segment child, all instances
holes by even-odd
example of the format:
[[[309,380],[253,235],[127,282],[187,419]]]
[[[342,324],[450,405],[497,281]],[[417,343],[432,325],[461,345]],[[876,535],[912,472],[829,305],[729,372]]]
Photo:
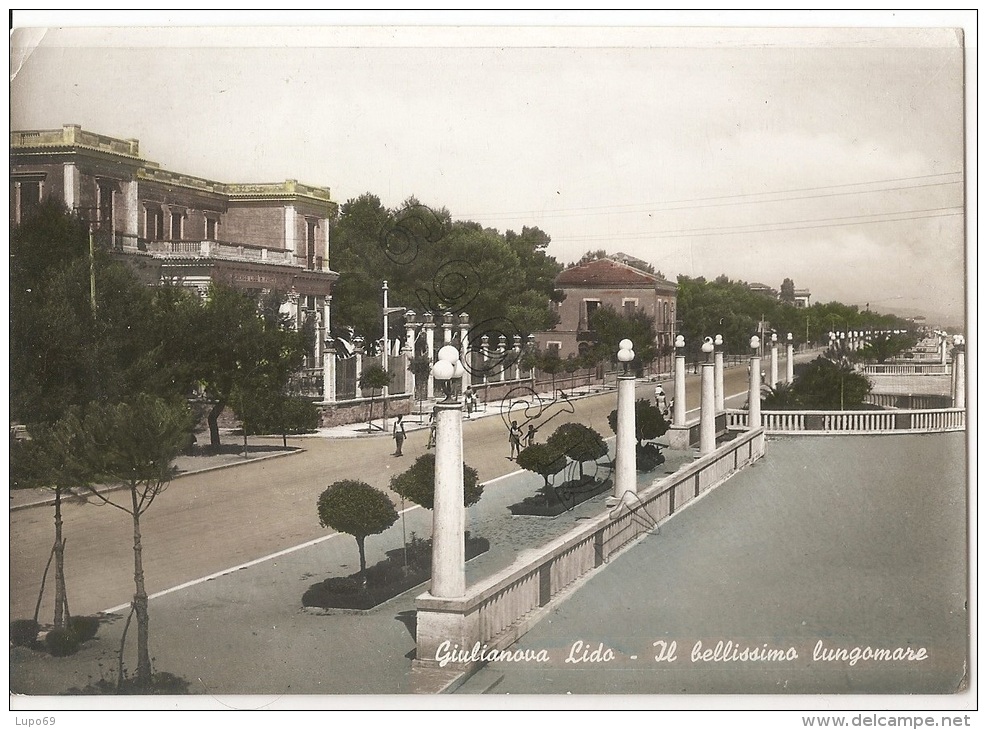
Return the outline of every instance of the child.
[[[509,439],[511,450],[510,460],[514,460],[519,453],[521,449],[522,432],[516,421],[512,421],[509,434]]]

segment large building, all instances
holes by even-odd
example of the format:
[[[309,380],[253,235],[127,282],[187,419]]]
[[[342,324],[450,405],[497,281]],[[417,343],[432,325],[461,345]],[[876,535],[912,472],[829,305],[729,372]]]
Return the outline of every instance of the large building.
[[[62,129],[10,132],[10,224],[14,226],[43,199],[54,198],[89,222],[98,242],[125,256],[148,283],[169,282],[192,287],[204,294],[212,281],[247,290],[278,290],[289,297],[285,307],[299,328],[311,317],[319,334],[305,365],[311,377],[321,376],[330,311],[332,283],[339,276],[329,268],[329,226],[335,207],[328,188],[309,186],[290,179],[282,183],[228,184],[164,170],[159,164],[140,157],[138,140],[114,138],[86,131],[75,125],[65,125]]]
[[[643,310],[654,322],[659,352],[669,352],[675,335],[677,285],[633,266],[607,257],[570,267],[556,277],[556,288],[565,294],[564,300],[555,306],[560,321],[553,330],[536,334],[536,343],[540,348],[557,351],[560,357],[580,354],[590,347],[595,338],[590,323],[591,315],[600,307],[610,306],[619,313],[630,314]]]

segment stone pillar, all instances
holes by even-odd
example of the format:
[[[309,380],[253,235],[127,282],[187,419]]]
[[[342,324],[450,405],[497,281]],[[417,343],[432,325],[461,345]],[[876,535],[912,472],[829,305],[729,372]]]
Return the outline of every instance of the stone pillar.
[[[362,397],[362,392],[360,386],[360,380],[362,376],[363,364],[364,344],[362,338],[356,338],[354,342],[355,350],[355,397],[358,398]]]
[[[451,403],[440,403],[435,406],[436,438],[435,451],[435,479],[432,540],[432,579],[429,594],[441,598],[461,597],[465,592],[465,522],[462,429],[462,406],[457,400]]]
[[[794,345],[790,340],[787,345],[786,377],[786,381],[790,386],[793,382],[794,378]]]
[[[675,359],[674,399],[673,416],[673,426],[682,427],[685,425],[686,412],[685,359],[685,354],[678,354]]]
[[[409,357],[413,357],[414,355],[415,332],[412,324],[406,324],[406,337],[403,351],[409,355]]]
[[[945,338],[940,337],[940,364],[945,365],[947,362],[947,347]]]
[[[771,349],[770,377],[769,384],[772,389],[777,388],[778,378],[778,350],[777,345],[773,343]]]
[[[451,313],[447,312],[443,315],[442,327],[443,333],[442,345],[450,345],[452,338],[452,324],[451,320],[452,318]]]
[[[622,374],[617,377],[617,423],[615,453],[614,490],[613,497],[618,502],[625,500],[630,495],[637,495],[636,454],[635,391],[636,378],[630,374]]]
[[[68,209],[72,210],[80,206],[80,182],[78,169],[74,163],[64,163],[63,168],[63,195],[65,204]]]
[[[435,354],[434,343],[435,323],[427,320],[424,325],[426,336],[426,355],[430,361],[434,361]],[[434,398],[434,380],[430,375],[426,375],[426,399],[430,400]]]
[[[714,374],[714,363],[706,362],[702,364],[701,379],[700,437],[700,455],[710,454],[715,448],[715,397]]]
[[[507,380],[506,371],[507,370],[506,363],[507,342],[505,335],[500,335],[499,340],[500,369],[499,379],[502,383]]]
[[[327,403],[334,403],[336,400],[336,359],[335,346],[333,341],[327,340],[323,355],[323,401]]]
[[[953,386],[952,399],[954,408],[965,408],[965,352],[962,346],[958,346],[953,353]]]
[[[748,429],[753,430],[761,427],[761,377],[760,373],[761,363],[760,357],[752,356],[750,360],[749,373],[748,414]]]
[[[485,334],[481,336],[481,356],[482,360],[481,364],[482,380],[483,384],[486,385],[488,381],[489,342],[489,336]]]
[[[520,354],[521,352],[521,339],[520,335],[514,335],[513,340],[513,356],[514,362],[513,366],[514,372],[514,380],[520,380],[521,376]]]
[[[714,354],[714,395],[715,410],[718,414],[725,409],[724,388],[724,353],[718,349]]]

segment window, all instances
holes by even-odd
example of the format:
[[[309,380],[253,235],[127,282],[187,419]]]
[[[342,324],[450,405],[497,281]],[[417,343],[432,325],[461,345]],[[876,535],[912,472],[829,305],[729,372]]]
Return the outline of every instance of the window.
[[[595,311],[600,307],[601,303],[599,300],[584,300],[586,313],[585,325],[587,329],[591,326],[591,319]]]
[[[145,235],[148,240],[154,241],[163,239],[164,235],[164,225],[163,212],[160,207],[148,207],[146,210]]]
[[[625,316],[633,315],[635,311],[638,304],[638,299],[626,298],[622,300],[622,304]]]
[[[114,194],[116,187],[115,183],[108,181],[99,181],[97,184],[97,195],[98,217],[100,227],[106,230],[112,230],[114,226]]]
[[[24,217],[28,215],[37,207],[41,200],[43,189],[43,177],[35,178],[15,180],[15,219],[18,224]]]
[[[557,357],[561,351],[561,347],[562,343],[557,341],[548,341],[546,345],[548,353],[554,353]]]
[[[205,238],[208,240],[216,240],[218,231],[218,220],[211,217],[205,217]]]
[[[171,240],[181,240],[182,238],[183,221],[185,216],[183,211],[172,210],[170,216],[170,221],[171,225],[170,236]]]
[[[307,268],[311,269],[315,268],[316,258],[316,232],[318,228],[318,221],[315,219],[306,219],[307,225],[306,256]]]

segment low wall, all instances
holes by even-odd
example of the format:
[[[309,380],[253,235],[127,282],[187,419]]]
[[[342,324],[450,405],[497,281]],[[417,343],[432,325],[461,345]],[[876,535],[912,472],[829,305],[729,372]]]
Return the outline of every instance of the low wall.
[[[437,598],[426,592],[417,598],[417,648],[412,684],[417,692],[435,692],[454,687],[485,663],[482,653],[504,649],[514,643],[552,609],[579,587],[588,575],[691,501],[725,481],[731,475],[764,455],[764,430],[760,429],[743,434],[670,476],[657,480],[607,513],[578,526],[547,545],[519,556],[514,564],[468,588],[464,596],[457,598]],[[456,657],[441,666],[443,655],[454,646],[473,655]]]
[[[850,434],[890,434],[957,431],[965,430],[965,409],[943,408],[877,411],[762,411],[761,415],[763,431],[770,434],[817,435]],[[728,429],[743,430],[747,428],[748,412],[741,410],[729,410],[727,414]]]
[[[864,401],[869,404],[887,408],[906,409],[946,409],[952,407],[952,397],[944,395],[912,395],[880,394],[870,393],[864,397]]]
[[[405,394],[388,396],[386,403],[386,412],[382,406],[383,401],[382,397],[372,398],[361,398],[331,403],[317,403],[321,413],[321,428],[330,427],[369,421],[371,413],[371,403],[373,410],[373,419],[379,419],[386,413],[387,418],[399,415],[408,415],[412,412],[411,398]]]

